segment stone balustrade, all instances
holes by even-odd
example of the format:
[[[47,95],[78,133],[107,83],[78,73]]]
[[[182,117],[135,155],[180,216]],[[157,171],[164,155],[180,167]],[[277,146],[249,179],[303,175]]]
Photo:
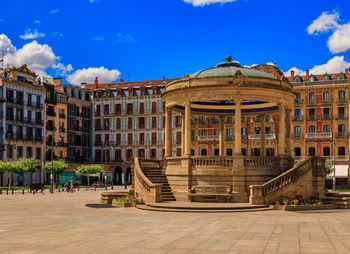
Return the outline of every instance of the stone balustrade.
[[[193,156],[195,157],[191,157],[193,167],[232,167],[233,165],[233,157],[231,156]]]
[[[268,167],[271,168],[275,168],[279,167],[279,158],[275,157],[261,157],[251,156],[247,156],[245,157],[244,158],[244,165],[247,169],[247,167],[254,168],[264,168]]]

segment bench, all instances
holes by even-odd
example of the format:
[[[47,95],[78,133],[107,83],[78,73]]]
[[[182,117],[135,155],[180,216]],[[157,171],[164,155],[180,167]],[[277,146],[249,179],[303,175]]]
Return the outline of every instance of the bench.
[[[30,188],[30,192],[39,190],[43,190],[44,188],[44,184],[40,183],[34,183],[29,185]]]
[[[210,185],[206,186],[202,185],[197,185],[199,186],[193,186],[189,191],[188,195],[189,201],[194,202],[215,202],[220,203],[231,202],[231,196],[232,198],[231,190],[231,186],[215,185]]]

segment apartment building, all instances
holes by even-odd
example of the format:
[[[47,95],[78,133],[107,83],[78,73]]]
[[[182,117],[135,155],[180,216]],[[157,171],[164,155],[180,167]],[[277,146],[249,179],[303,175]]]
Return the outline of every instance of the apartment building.
[[[7,68],[0,71],[0,88],[2,97],[1,132],[0,136],[5,149],[5,154],[0,153],[4,161],[16,161],[23,157],[30,158],[35,158],[40,166],[44,158],[44,111],[45,89],[41,80],[37,78],[36,74],[28,69],[25,64],[19,67]],[[28,184],[34,182],[42,182],[44,175],[42,171],[38,165],[38,171],[32,175],[24,175],[20,173],[14,176],[12,180],[14,185],[19,185]],[[3,185],[7,185],[11,179],[9,179],[8,175],[5,171],[2,175],[2,181]]]

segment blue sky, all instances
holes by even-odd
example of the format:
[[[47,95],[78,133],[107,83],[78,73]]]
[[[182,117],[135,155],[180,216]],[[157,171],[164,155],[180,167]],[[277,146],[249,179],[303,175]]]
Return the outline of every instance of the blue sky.
[[[293,67],[298,73],[310,68],[313,72],[329,72],[340,71],[350,66],[350,0],[317,0],[297,1],[247,0],[76,0],[45,1],[41,0],[12,0],[1,3],[0,20],[0,48],[5,56],[5,63],[12,65],[27,64],[41,75],[61,76],[71,83],[93,82],[93,77],[98,75],[100,81],[113,81],[120,77],[126,80],[140,80],[178,77],[205,68],[213,66],[220,61],[224,61],[227,54],[231,54],[233,59],[240,61],[242,65],[276,62],[280,69],[287,71]]]

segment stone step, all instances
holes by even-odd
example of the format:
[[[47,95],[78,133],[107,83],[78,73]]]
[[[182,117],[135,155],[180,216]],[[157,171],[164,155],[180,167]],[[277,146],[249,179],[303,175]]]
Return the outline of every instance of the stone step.
[[[327,201],[342,201],[340,200],[346,201],[350,201],[350,197],[334,197],[330,196],[332,197],[327,197],[322,200]]]
[[[328,192],[324,195],[326,195],[326,197],[350,197],[350,191],[349,193],[339,192]]]
[[[145,210],[153,211],[166,212],[179,212],[198,213],[223,213],[242,212],[252,212],[265,211],[272,210],[272,208],[268,207],[262,208],[242,209],[210,209],[212,210],[204,209],[177,209],[158,207],[152,207],[145,205],[138,205],[136,206],[138,209]]]

